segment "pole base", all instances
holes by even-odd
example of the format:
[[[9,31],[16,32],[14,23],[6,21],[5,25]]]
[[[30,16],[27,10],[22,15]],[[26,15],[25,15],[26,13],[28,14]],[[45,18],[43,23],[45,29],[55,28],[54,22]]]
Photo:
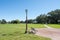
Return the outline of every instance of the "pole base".
[[[25,31],[25,35],[26,34],[29,32]]]

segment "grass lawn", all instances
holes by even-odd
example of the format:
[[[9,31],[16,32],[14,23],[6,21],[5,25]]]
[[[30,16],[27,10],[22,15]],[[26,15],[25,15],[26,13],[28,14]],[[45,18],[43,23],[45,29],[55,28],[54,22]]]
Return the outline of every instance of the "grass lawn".
[[[48,24],[48,26],[55,28],[60,28],[60,24]]]
[[[0,24],[0,40],[51,40],[48,38],[42,37],[31,34],[24,34],[25,30],[25,24]],[[42,24],[28,24],[28,28],[30,29],[31,27],[38,28],[44,28],[44,25]]]

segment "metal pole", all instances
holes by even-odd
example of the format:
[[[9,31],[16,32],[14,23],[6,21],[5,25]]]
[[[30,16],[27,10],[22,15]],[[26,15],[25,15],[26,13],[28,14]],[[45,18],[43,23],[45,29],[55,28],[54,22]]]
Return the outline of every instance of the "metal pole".
[[[28,10],[27,9],[25,10],[26,14],[26,28],[25,33],[29,32],[28,31],[27,23],[28,24],[27,18],[27,14]]]

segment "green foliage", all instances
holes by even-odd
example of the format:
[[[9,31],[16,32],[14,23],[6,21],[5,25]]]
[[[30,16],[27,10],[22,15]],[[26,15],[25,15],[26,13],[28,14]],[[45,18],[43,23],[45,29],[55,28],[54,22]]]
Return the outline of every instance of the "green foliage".
[[[0,23],[1,25],[1,21],[0,19]]]
[[[20,23],[20,21],[18,20],[12,20],[11,23],[16,24]]]
[[[47,17],[45,14],[43,15],[41,15],[36,18],[37,23],[46,23]]]
[[[57,24],[60,23],[58,20],[60,20],[60,9],[56,9],[56,10],[50,12],[49,11],[47,15],[44,14],[37,17],[36,20],[38,23],[51,23],[55,24],[53,23]]]
[[[43,14],[36,17],[36,19],[29,19],[27,20],[29,24],[30,23],[44,23],[42,24],[47,23],[57,24],[60,23],[60,9],[57,9],[53,11],[47,13],[47,15]],[[16,24],[21,23],[26,23],[26,21],[13,20],[11,22],[9,21],[8,23]],[[1,19],[3,20],[0,20],[1,25],[2,24],[6,24],[7,23],[5,19]]]
[[[27,23],[33,23],[33,20],[31,19],[27,21],[29,22]]]
[[[30,19],[28,21],[27,19],[28,23],[33,23],[33,21],[34,20]],[[26,19],[25,22],[26,23]]]
[[[50,22],[51,23],[58,23],[58,20],[60,20],[60,9],[57,9],[48,13],[48,19]]]
[[[2,19],[1,24],[6,24],[7,23],[5,19]]]
[[[20,23],[26,23],[24,21],[20,21]]]

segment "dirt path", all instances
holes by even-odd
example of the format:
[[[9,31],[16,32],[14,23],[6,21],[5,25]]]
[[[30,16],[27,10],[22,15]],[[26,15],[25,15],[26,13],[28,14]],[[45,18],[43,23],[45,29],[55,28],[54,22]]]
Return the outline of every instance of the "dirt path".
[[[47,28],[51,28],[52,30],[52,27],[48,26],[45,24],[43,25]]]
[[[52,28],[46,25],[43,25],[48,28],[44,28],[36,29],[37,30],[36,35],[46,37],[51,38],[53,40],[60,40],[60,29]]]

